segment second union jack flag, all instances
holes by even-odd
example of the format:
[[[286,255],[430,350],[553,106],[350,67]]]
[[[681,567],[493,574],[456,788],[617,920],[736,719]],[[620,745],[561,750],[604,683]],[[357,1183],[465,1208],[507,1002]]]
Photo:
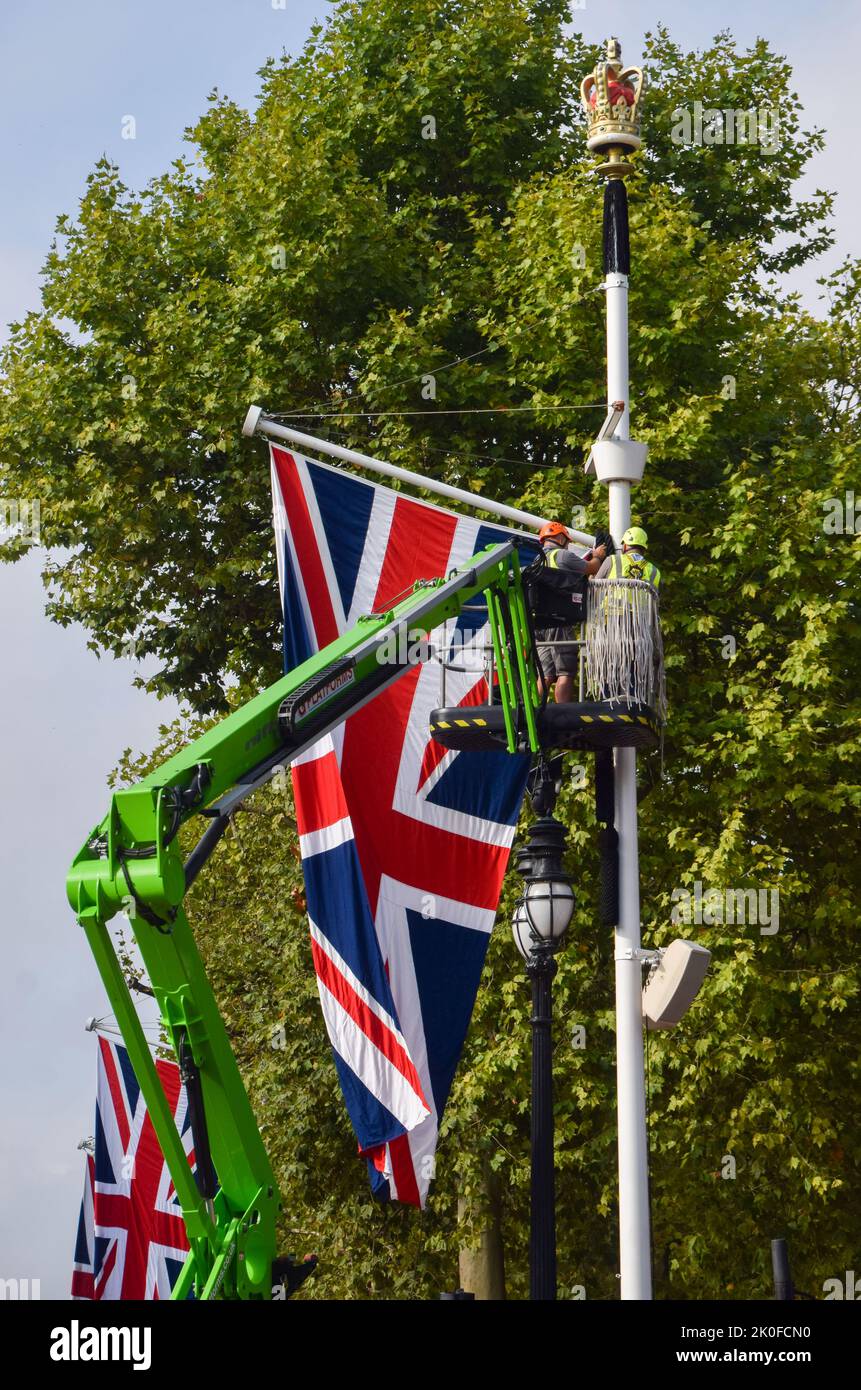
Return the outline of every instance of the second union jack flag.
[[[87,1155],[87,1169],[77,1236],[72,1282],[72,1298],[91,1300],[161,1300],[169,1297],[189,1250],[181,1208],[125,1047],[100,1035],[94,1152]],[[176,1063],[158,1059],[156,1066],[192,1168],[194,1163],[186,1097]]]

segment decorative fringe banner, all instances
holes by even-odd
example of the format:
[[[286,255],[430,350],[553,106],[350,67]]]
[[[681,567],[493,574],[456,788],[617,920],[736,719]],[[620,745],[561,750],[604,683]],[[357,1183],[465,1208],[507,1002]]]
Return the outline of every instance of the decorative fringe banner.
[[[642,704],[651,708],[663,723],[666,717],[666,698],[664,676],[664,659],[657,593],[646,581],[630,579],[591,580],[587,587],[587,618],[585,626],[585,682],[587,697],[615,704]]]

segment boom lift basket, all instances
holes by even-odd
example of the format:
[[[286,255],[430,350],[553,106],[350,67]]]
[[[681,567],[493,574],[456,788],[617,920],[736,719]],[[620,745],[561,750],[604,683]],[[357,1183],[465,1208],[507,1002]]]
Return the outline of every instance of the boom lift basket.
[[[615,747],[649,748],[658,745],[666,716],[663,652],[659,615],[659,601],[655,589],[645,581],[630,579],[590,580],[587,589],[587,611],[580,641],[580,700],[566,704],[542,703],[535,713],[535,725],[542,750],[597,750]],[[481,706],[442,706],[432,712],[430,725],[432,736],[447,748],[496,751],[507,746],[504,706],[492,702]],[[518,720],[518,750],[528,751],[524,719]]]

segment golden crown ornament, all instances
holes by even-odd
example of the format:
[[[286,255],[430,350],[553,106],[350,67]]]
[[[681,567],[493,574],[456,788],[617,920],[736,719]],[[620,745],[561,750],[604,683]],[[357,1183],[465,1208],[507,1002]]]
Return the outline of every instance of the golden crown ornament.
[[[580,91],[582,104],[587,118],[587,147],[594,152],[607,156],[606,162],[598,166],[596,172],[608,178],[620,178],[631,172],[633,167],[622,155],[640,146],[641,102],[644,80],[642,70],[637,67],[624,67],[620,42],[615,38],[609,38],[607,45],[607,54],[583,80]]]

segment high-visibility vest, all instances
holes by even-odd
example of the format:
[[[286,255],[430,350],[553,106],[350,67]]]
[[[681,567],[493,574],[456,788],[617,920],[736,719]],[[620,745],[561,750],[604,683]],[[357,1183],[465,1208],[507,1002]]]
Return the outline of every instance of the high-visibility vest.
[[[648,561],[641,551],[630,550],[623,552],[617,552],[613,554],[609,571],[605,577],[612,579],[620,578],[642,580],[651,584],[659,594],[662,580],[661,573],[657,566]]]
[[[549,546],[544,551],[546,564],[549,569],[555,571],[559,578],[558,587],[564,589],[575,588],[579,582],[585,579],[585,574],[578,574],[567,568],[560,569],[558,562],[561,554],[565,553],[565,547]]]

